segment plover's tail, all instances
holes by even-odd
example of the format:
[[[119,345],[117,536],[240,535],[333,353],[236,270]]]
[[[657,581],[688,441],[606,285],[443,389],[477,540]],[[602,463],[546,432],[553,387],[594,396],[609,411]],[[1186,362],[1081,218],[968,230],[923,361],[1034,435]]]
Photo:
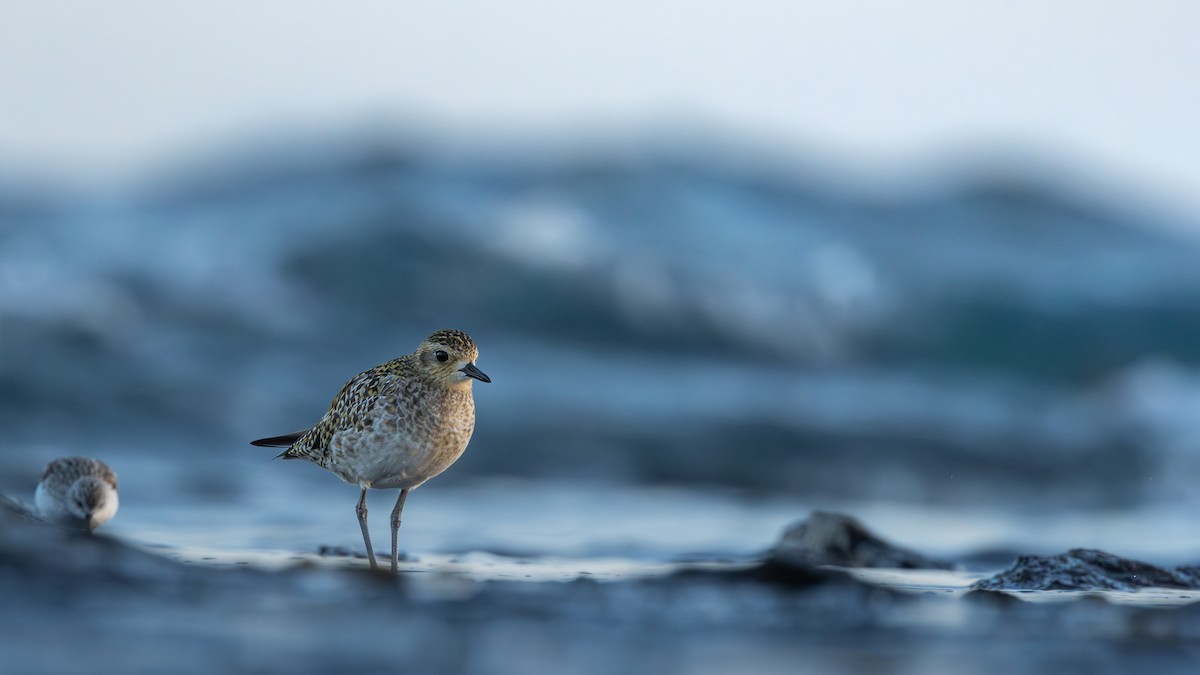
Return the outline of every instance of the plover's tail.
[[[251,445],[262,447],[282,447],[287,448],[293,445],[310,430],[307,429],[274,437],[265,438],[251,441]]]

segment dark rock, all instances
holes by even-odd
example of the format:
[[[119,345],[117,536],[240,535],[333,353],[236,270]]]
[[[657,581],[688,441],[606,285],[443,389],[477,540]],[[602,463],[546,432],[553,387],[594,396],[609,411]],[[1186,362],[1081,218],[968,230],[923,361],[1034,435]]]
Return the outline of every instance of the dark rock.
[[[343,546],[322,545],[318,547],[317,555],[324,557],[334,557],[361,558],[366,556],[360,555],[348,548]]]
[[[762,562],[748,567],[719,570],[707,569],[682,569],[669,577],[679,581],[692,580],[725,581],[734,582],[751,581],[791,589],[809,588],[829,584],[843,584],[859,586],[867,586],[840,571],[822,568],[800,561],[770,558]]]
[[[768,559],[759,565],[747,571],[747,577],[763,582],[786,587],[807,587],[827,583],[835,580],[841,582],[848,581],[849,577],[844,574],[805,564],[797,564],[779,559]]]
[[[1048,556],[1032,555],[1019,557],[1010,568],[990,578],[978,581],[971,588],[978,590],[1093,590],[1130,591],[1140,588],[1156,587],[1163,588],[1200,588],[1200,577],[1193,568],[1166,569],[1092,549],[1073,549],[1065,553]]]
[[[976,589],[968,592],[961,597],[963,601],[996,608],[1006,608],[1022,601],[1011,595],[998,591],[992,590]]]
[[[1176,572],[1191,578],[1200,579],[1200,566],[1195,566],[1190,565],[1186,566],[1180,566],[1176,568]]]
[[[790,526],[769,556],[768,560],[796,565],[833,565],[851,567],[921,569],[951,569],[955,566],[949,562],[932,559],[914,551],[896,546],[879,538],[850,515],[816,511],[806,520]]]

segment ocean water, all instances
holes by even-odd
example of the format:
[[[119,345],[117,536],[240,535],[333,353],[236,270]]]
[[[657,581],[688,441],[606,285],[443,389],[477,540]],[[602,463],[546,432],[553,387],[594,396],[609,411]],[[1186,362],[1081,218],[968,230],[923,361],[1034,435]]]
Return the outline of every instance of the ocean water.
[[[842,185],[816,171],[714,151],[656,149],[553,157],[444,148],[435,143],[342,141],[247,152],[192,165],[117,191],[50,185],[0,192],[0,419],[9,433],[0,464],[14,488],[59,452],[159,458],[208,479],[233,458],[248,456],[247,440],[311,424],[348,376],[411,349],[435,327],[458,326],[474,334],[493,385],[476,387],[480,421],[471,451],[443,481],[480,477],[547,478],[731,488],[808,498],[1100,508],[1192,499],[1189,487],[1200,476],[1192,402],[1200,400],[1197,244],[1151,210],[1015,173],[966,172],[908,187]]]
[[[476,385],[477,429],[467,453],[452,469],[415,492],[406,507],[401,545],[412,573],[450,570],[480,579],[626,580],[667,575],[686,564],[742,565],[763,555],[787,525],[816,509],[846,511],[894,542],[966,563],[965,576],[924,580],[909,576],[886,584],[955,594],[1020,553],[1052,553],[1083,545],[1170,566],[1199,561],[1200,469],[1200,280],[1196,228],[1137,202],[1037,173],[973,168],[893,186],[843,180],[816,167],[732,151],[663,146],[568,152],[470,148],[430,141],[335,138],[220,153],[123,188],[11,183],[0,195],[0,492],[29,501],[42,466],[59,454],[85,454],[109,461],[121,477],[122,507],[107,536],[169,558],[209,567],[361,566],[362,542],[352,513],[358,490],[308,464],[278,460],[247,441],[311,425],[350,375],[410,350],[435,328],[460,327],[475,337],[492,384]],[[391,493],[370,496],[374,542],[386,550]],[[858,663],[850,652],[808,656]],[[918,658],[891,672],[921,672]],[[759,642],[726,644],[732,655]]]

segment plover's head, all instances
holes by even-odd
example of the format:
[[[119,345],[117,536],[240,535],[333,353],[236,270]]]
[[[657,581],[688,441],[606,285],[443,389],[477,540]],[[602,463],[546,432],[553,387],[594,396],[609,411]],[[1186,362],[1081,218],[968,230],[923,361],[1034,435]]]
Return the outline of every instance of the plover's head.
[[[478,357],[478,351],[474,342],[467,334],[456,330],[439,330],[422,342],[416,353],[419,368],[435,381],[448,386],[469,386],[473,379],[490,383],[490,378],[476,367],[474,362]]]
[[[111,484],[101,478],[86,476],[74,482],[66,494],[65,507],[70,514],[79,524],[90,532],[113,517],[117,511],[119,503],[118,494]]]

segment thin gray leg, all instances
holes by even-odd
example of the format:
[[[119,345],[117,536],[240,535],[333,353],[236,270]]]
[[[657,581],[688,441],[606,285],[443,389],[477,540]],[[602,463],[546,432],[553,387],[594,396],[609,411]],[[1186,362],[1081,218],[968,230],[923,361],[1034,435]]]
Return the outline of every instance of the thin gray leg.
[[[391,571],[396,574],[398,567],[398,532],[401,522],[401,513],[409,491],[408,489],[402,489],[392,512],[390,521],[392,538],[391,561]]]
[[[371,543],[367,521],[367,510],[366,501],[367,489],[363,488],[356,508],[356,512],[362,532],[363,537],[372,570],[378,569],[375,556]]]

